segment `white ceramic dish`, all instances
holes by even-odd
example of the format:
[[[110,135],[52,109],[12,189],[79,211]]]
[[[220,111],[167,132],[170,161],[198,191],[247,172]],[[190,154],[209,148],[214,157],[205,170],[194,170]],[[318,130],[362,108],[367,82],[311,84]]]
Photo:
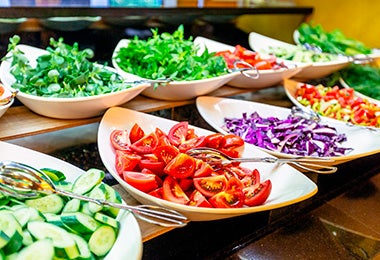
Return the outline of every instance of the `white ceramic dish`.
[[[27,18],[0,18],[0,33],[4,34],[9,33],[13,31],[16,31],[21,24],[27,21]]]
[[[317,192],[317,186],[307,177],[289,165],[279,165],[260,163],[250,163],[244,164],[245,167],[252,168],[257,168],[261,174],[263,180],[270,179],[272,182],[272,191],[267,201],[263,205],[252,207],[227,209],[217,208],[201,208],[183,205],[156,198],[134,188],[121,179],[117,173],[115,167],[115,153],[110,142],[109,136],[114,129],[131,129],[135,123],[139,124],[146,133],[154,131],[157,127],[166,132],[177,122],[163,118],[123,108],[115,107],[107,110],[102,119],[98,131],[98,146],[101,159],[108,170],[114,177],[135,199],[144,204],[154,204],[159,205],[176,210],[184,214],[192,221],[204,221],[221,219],[273,209],[296,203],[311,197]],[[261,156],[271,156],[251,145],[246,145],[243,156],[254,155]],[[198,135],[207,135],[214,132],[192,126]]]
[[[234,78],[239,73],[228,73],[228,74],[216,77],[201,80],[181,81],[173,81],[165,85],[160,85],[155,89],[153,85],[146,89],[140,94],[153,98],[163,100],[173,101],[182,100],[187,100],[195,98],[195,97],[208,94],[216,90]],[[114,51],[113,56],[114,57],[120,48],[127,46],[129,44],[129,40],[123,38],[117,45]],[[112,64],[121,75],[131,75],[127,73],[120,68],[114,58],[112,59]],[[135,76],[138,78],[142,79],[141,77]]]
[[[272,116],[284,119],[290,114],[290,109],[251,101],[247,101],[235,99],[212,97],[205,96],[203,97],[198,97],[196,101],[196,105],[199,112],[206,122],[218,132],[225,134],[229,132],[222,128],[225,117],[232,118],[242,118],[242,113],[246,112],[249,114],[256,111],[263,117],[267,117]],[[343,143],[343,146],[349,148],[354,148],[347,155],[341,156],[329,157],[335,161],[333,162],[323,163],[326,165],[336,165],[355,159],[380,152],[380,132],[370,131],[366,129],[349,126],[343,122],[327,118],[323,118],[322,123],[323,123],[336,128],[339,133],[344,133],[347,137],[347,141]],[[277,152],[262,148],[258,148],[280,158],[293,158],[296,156],[288,154]]]
[[[349,57],[353,60],[352,61],[358,64],[362,64],[371,63],[373,62],[376,63],[380,61],[380,49],[376,48],[373,48],[371,53],[369,54],[359,54]],[[299,31],[297,30],[296,29],[293,33],[293,39],[296,44],[300,44],[299,39]]]
[[[5,105],[0,105],[0,119],[3,116],[8,109],[13,104],[14,100],[13,98],[11,101],[11,102]],[[6,98],[7,97],[11,95],[11,91],[6,88],[4,88],[4,92],[1,96],[0,94],[0,99]]]
[[[339,56],[336,61],[322,62],[314,62],[309,64],[310,66],[305,67],[298,73],[293,77],[300,79],[308,80],[322,78],[327,76],[339,70],[344,68],[349,65],[352,61],[349,57]],[[269,52],[269,47],[282,47],[292,49],[298,46],[291,44],[275,39],[253,32],[249,33],[249,43],[251,48],[257,51]]]
[[[101,115],[107,108],[123,104],[129,101],[141,93],[145,88],[149,87],[149,84],[139,84],[131,87],[131,88],[112,93],[105,94],[88,97],[62,98],[46,97],[42,97],[20,92],[18,93],[17,98],[27,107],[34,112],[41,115],[54,118],[67,119],[72,119],[87,118]],[[4,60],[0,66],[0,79],[5,87],[11,90],[14,90],[11,86],[16,80],[10,72],[11,60]],[[36,66],[36,59],[41,55],[46,53],[46,50],[41,49],[26,45],[19,44],[18,48],[25,53],[30,62],[31,66]],[[106,67],[116,73],[117,73],[112,67]]]
[[[19,146],[0,141],[0,154],[1,160],[10,160],[20,162],[36,168],[41,168],[46,167],[59,170],[66,174],[67,180],[72,181],[79,175],[83,173],[84,171],[68,163],[48,155],[32,150]],[[118,218],[121,224],[119,233],[116,242],[111,250],[105,258],[106,260],[117,259],[130,259],[137,260],[142,258],[142,241],[141,234],[138,223],[133,215],[128,213],[125,211],[120,211]]]
[[[74,17],[68,16],[70,17],[52,17],[40,20],[41,24],[48,28],[55,30],[66,31],[74,31],[81,30],[85,29],[95,22],[100,21],[101,17],[100,16],[96,16],[92,17],[93,16]]]
[[[357,91],[355,91],[355,95],[364,99],[366,99],[371,102],[377,104],[379,107],[380,105],[380,100],[375,99],[361,93]],[[345,81],[343,78],[340,78],[339,81],[344,88],[351,88]]]
[[[304,69],[311,65],[307,64],[297,64],[293,62],[285,61],[283,63],[289,67],[273,70],[258,70],[259,74],[258,78],[254,78],[257,76],[257,71],[245,71],[249,75],[247,76],[239,72],[228,84],[234,87],[243,88],[261,89],[274,86],[280,83],[285,78],[290,78],[299,73]],[[235,47],[202,37],[195,37],[194,42],[200,46],[202,51],[205,47],[209,50],[214,52],[228,50],[233,51]]]

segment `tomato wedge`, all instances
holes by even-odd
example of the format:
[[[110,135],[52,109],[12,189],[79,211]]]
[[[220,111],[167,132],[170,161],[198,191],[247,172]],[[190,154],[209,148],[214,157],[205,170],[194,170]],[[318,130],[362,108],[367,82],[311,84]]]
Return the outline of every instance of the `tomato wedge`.
[[[123,174],[123,179],[129,184],[139,190],[148,193],[158,188],[162,185],[162,181],[157,175],[153,174],[137,172],[128,171],[124,171]]]
[[[110,135],[110,140],[112,145],[115,150],[125,150],[129,149],[130,142],[129,141],[129,135],[127,130],[122,130],[116,129],[112,131]]]
[[[183,142],[178,146],[179,151],[184,153],[190,149],[198,147],[202,147],[205,146],[206,142],[205,136],[200,136],[198,137],[194,137]]]
[[[131,171],[135,169],[135,168],[139,163],[141,159],[141,156],[135,154],[127,151],[117,150],[116,149],[115,163],[115,167],[119,175],[122,176],[124,171]]]
[[[130,148],[134,151],[141,154],[153,153],[158,144],[158,140],[156,134],[154,133],[149,133],[151,134],[147,135],[135,142],[130,145]]]
[[[244,195],[242,190],[240,189],[230,189],[218,193],[213,196],[209,199],[209,201],[214,207],[219,208],[239,208],[243,206],[244,202]]]
[[[269,179],[263,182],[249,187],[243,188],[243,192],[245,197],[244,204],[248,206],[255,206],[263,204],[266,201],[270,194],[272,188],[272,184],[270,180]]]
[[[190,200],[188,204],[188,205],[198,207],[202,207],[211,208],[213,207],[203,194],[197,190],[194,190],[192,194],[190,196]]]
[[[169,162],[166,166],[164,170],[165,173],[176,178],[186,178],[191,177],[194,175],[196,164],[196,162],[194,158],[188,155],[183,153],[180,153],[170,161]]]
[[[162,186],[163,188],[162,195],[163,199],[173,202],[186,205],[190,200],[186,194],[184,192],[178,183],[173,177],[169,176],[167,176],[164,181]]]
[[[153,173],[159,176],[162,176],[163,174],[163,170],[165,167],[165,163],[161,161],[150,159],[141,159],[139,163],[140,170],[141,169],[147,169],[151,171]]]
[[[171,145],[161,145],[163,146],[158,146],[154,151],[154,153],[160,161],[162,161],[166,164],[168,164],[173,158],[177,156],[179,152],[177,148]]]
[[[206,136],[206,146],[212,148],[218,149],[220,146],[220,144],[224,136],[223,134],[219,133],[215,133]]]
[[[204,196],[209,197],[211,197],[218,193],[223,191],[226,190],[227,186],[227,180],[225,176],[223,175],[215,175],[217,176],[201,177],[192,179],[197,190],[201,192]]]
[[[136,122],[130,130],[129,139],[131,143],[134,143],[144,137],[145,134],[141,127],[140,127]]]
[[[187,139],[186,138],[186,137],[188,133],[188,122],[184,121],[182,122],[180,122],[171,127],[168,134],[169,139],[172,145],[178,146]]]

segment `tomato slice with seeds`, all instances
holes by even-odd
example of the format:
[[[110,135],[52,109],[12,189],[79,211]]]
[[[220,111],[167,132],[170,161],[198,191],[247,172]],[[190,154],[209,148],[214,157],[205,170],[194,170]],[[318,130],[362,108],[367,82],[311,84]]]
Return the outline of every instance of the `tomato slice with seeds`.
[[[202,147],[205,146],[206,142],[205,136],[200,136],[198,137],[194,137],[183,142],[178,146],[179,151],[184,153],[190,149],[198,147]]]
[[[195,178],[193,179],[194,185],[198,191],[199,191],[206,197],[211,197],[218,193],[223,191],[226,190],[227,186],[227,180],[225,176],[223,175],[219,175],[215,176],[203,177]]]
[[[147,135],[135,142],[130,145],[130,148],[136,152],[142,154],[152,153],[154,151],[158,144],[158,140],[156,134],[153,132],[148,135]]]
[[[199,177],[203,177],[210,176],[214,171],[214,169],[207,163],[202,160],[198,160],[200,159],[196,160],[196,167],[194,175],[194,178]]]
[[[188,122],[184,121],[182,122],[180,122],[171,127],[168,134],[169,139],[172,145],[178,146],[183,142],[185,141],[188,133]]]
[[[194,175],[196,164],[196,162],[194,158],[188,155],[183,153],[180,153],[170,161],[169,162],[166,166],[164,170],[165,173],[176,178],[186,178],[191,177]]]
[[[266,201],[270,194],[272,188],[272,184],[270,180],[269,179],[261,183],[255,184],[255,185],[244,188],[243,187],[243,192],[245,196],[244,204],[248,206],[255,206],[263,204]]]
[[[197,190],[194,190],[192,194],[190,196],[190,200],[188,204],[188,205],[198,207],[202,207],[211,208],[213,207],[203,194]]]
[[[162,195],[163,199],[173,202],[186,205],[190,200],[178,183],[173,177],[169,176],[167,176],[164,181],[162,186],[163,188]]]
[[[168,164],[171,160],[177,156],[179,152],[177,148],[171,145],[161,145],[163,146],[158,146],[154,151],[154,153],[160,161],[162,161],[166,164]]]
[[[130,130],[129,139],[131,143],[134,143],[144,137],[145,134],[141,127],[140,127],[136,122]]]
[[[124,171],[130,171],[134,170],[139,163],[141,159],[141,156],[131,152],[120,150],[116,150],[115,161],[115,166],[116,170],[120,176],[122,176]]]
[[[129,148],[130,143],[129,140],[129,135],[127,130],[124,130],[116,129],[112,131],[110,135],[110,140],[112,145],[115,150],[128,150]]]
[[[148,193],[162,186],[162,181],[157,175],[153,174],[139,172],[125,171],[123,173],[123,179],[129,184],[139,190]]]
[[[239,208],[243,206],[244,204],[244,194],[242,190],[240,189],[230,189],[223,191],[216,194],[210,198],[209,197],[209,201],[214,207],[219,208]]]

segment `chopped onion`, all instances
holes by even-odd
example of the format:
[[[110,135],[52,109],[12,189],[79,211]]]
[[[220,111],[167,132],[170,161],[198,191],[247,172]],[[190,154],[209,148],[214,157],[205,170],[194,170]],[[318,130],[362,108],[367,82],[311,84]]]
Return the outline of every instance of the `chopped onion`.
[[[241,137],[248,143],[270,150],[300,156],[305,156],[326,157],[341,156],[354,149],[342,147],[342,143],[347,140],[346,134],[338,134],[336,128],[321,124],[315,121],[295,116],[290,115],[284,120],[274,117],[263,118],[256,112],[251,114],[243,113],[241,118],[224,118],[224,124],[223,129]]]

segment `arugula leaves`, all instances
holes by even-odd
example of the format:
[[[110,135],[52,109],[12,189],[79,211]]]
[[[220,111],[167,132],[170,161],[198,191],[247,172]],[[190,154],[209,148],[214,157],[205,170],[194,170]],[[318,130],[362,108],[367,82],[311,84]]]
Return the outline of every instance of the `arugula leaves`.
[[[95,55],[91,49],[80,50],[77,42],[71,46],[64,43],[62,37],[57,41],[51,38],[50,41],[50,46],[45,49],[49,52],[38,57],[36,67],[32,67],[26,55],[16,47],[20,41],[20,37],[16,35],[9,39],[8,51],[12,54],[3,58],[3,60],[10,58],[12,59],[10,73],[15,77],[16,81],[12,87],[21,91],[21,92],[38,96],[51,97],[63,97],[67,98],[74,97],[84,97],[97,95],[114,92],[131,87],[131,85],[124,84],[121,76],[101,65],[89,61]]]
[[[164,79],[169,78],[173,80],[182,81],[198,80],[223,75],[228,73],[228,68],[222,56],[215,56],[213,52],[209,52],[207,49],[200,55],[198,54],[199,48],[193,41],[192,36],[187,39],[184,38],[184,28],[181,24],[176,31],[171,34],[166,32],[159,34],[157,29],[152,29],[152,36],[146,40],[139,39],[137,36],[132,39],[127,46],[121,47],[115,55],[114,59],[120,68],[129,73],[134,74],[147,79]]]

